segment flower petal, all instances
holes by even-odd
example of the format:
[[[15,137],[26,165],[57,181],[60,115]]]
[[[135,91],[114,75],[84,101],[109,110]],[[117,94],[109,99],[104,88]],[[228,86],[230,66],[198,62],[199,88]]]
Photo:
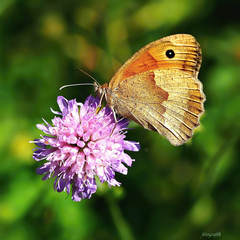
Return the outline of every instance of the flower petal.
[[[138,142],[128,141],[124,140],[124,144],[123,146],[125,150],[134,151],[139,151],[140,149],[140,144]]]
[[[61,96],[60,95],[57,99],[57,102],[61,111],[63,114],[64,115],[66,115],[68,112],[68,100]]]

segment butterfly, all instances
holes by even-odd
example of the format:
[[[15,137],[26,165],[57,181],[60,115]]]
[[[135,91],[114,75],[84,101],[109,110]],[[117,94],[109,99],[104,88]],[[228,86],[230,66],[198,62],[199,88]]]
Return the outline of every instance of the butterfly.
[[[99,96],[104,96],[107,104],[115,113],[136,122],[141,125],[146,129],[157,132],[168,140],[173,145],[181,145],[193,136],[193,131],[199,124],[199,118],[204,112],[204,106],[205,96],[203,92],[202,84],[198,79],[198,75],[202,60],[201,47],[193,36],[186,34],[175,34],[150,43],[141,49],[122,65],[112,78],[109,83],[95,86],[95,90]]]

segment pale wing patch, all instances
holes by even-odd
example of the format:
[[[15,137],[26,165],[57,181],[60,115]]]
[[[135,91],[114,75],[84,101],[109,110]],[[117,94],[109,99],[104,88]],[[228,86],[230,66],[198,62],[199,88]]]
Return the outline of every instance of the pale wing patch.
[[[159,86],[169,94],[168,100],[163,102],[162,104],[167,110],[163,115],[173,123],[177,125],[185,141],[190,138],[193,134],[193,130],[199,125],[199,118],[204,112],[203,102],[205,101],[205,96],[202,90],[202,86],[201,82],[197,79],[190,76],[185,72],[177,70],[158,70],[154,72],[155,74],[155,78],[157,86]],[[171,127],[171,125],[168,126]]]
[[[156,70],[158,71],[154,71],[155,79],[154,77],[155,82],[150,81],[150,77],[149,72],[140,74],[137,76],[126,79],[122,82],[120,90],[116,91],[114,95],[117,102],[117,109],[119,114],[124,116],[127,111],[127,117],[137,122],[147,129],[157,131],[164,136],[174,145],[181,145],[193,136],[193,129],[199,125],[199,117],[204,111],[203,104],[205,97],[202,91],[202,86],[199,80],[190,77],[183,74],[179,70],[167,73],[169,71]],[[149,84],[145,84],[147,80]]]

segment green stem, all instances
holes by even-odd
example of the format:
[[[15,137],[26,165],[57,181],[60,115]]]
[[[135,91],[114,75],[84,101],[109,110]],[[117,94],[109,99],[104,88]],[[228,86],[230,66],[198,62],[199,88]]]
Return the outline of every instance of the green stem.
[[[122,214],[118,204],[117,203],[115,198],[109,194],[106,197],[110,211],[111,214],[116,227],[120,238],[122,240],[133,240],[135,239],[129,225],[126,220]]]

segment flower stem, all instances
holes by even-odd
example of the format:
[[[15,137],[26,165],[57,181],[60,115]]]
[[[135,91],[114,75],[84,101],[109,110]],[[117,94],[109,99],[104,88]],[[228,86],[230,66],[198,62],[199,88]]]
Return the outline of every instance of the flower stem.
[[[133,240],[135,239],[129,225],[126,220],[122,214],[118,204],[117,204],[116,200],[112,195],[108,194],[106,197],[107,202],[114,222],[118,232],[119,236],[121,240]]]

